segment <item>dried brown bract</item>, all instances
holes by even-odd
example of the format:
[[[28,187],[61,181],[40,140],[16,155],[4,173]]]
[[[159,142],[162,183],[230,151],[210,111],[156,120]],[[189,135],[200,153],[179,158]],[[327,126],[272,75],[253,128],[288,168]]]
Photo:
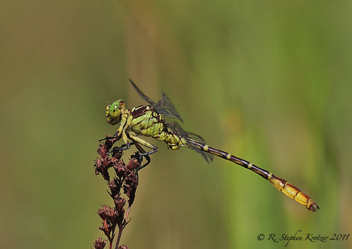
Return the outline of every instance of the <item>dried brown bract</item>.
[[[115,137],[107,136],[104,142],[100,143],[97,151],[100,158],[95,159],[95,175],[101,174],[106,182],[110,190],[109,194],[113,198],[114,207],[110,207],[105,205],[98,210],[98,214],[102,220],[102,225],[98,228],[103,231],[109,242],[109,248],[111,249],[116,234],[115,230],[117,226],[118,231],[115,249],[129,249],[126,245],[119,246],[119,244],[123,230],[130,221],[127,219],[131,206],[134,202],[136,190],[138,185],[138,176],[137,172],[140,165],[139,161],[140,157],[138,152],[133,155],[127,165],[121,160],[122,154],[122,149],[117,147],[112,148],[113,144],[118,140]],[[101,249],[105,247],[106,243],[99,237],[94,244],[94,248]],[[111,178],[109,172],[109,168],[113,168],[115,176]],[[125,211],[125,205],[127,201],[128,203],[127,211]],[[126,199],[122,195],[122,190],[127,197]]]

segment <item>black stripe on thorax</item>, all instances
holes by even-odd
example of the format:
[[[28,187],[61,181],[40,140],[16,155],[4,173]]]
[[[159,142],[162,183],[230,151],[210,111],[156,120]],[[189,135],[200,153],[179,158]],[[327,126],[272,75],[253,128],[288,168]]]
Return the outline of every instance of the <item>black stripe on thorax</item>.
[[[142,105],[132,108],[131,113],[132,117],[135,118],[136,118],[143,115],[148,111],[154,111],[154,110],[151,106],[147,105]]]

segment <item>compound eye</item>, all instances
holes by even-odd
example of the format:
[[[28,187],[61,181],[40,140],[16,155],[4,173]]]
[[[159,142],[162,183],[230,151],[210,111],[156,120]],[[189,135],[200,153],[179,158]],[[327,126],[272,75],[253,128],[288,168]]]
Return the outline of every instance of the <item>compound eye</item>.
[[[115,106],[114,104],[114,107],[112,111],[114,112],[118,111],[119,107],[120,106],[116,104]]]
[[[113,111],[114,112],[116,112],[117,108],[118,108],[117,105],[115,105]]]

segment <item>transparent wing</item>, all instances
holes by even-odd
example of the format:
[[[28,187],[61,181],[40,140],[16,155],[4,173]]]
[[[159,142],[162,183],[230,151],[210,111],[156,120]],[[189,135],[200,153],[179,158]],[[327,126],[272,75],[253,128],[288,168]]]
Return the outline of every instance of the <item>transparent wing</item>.
[[[180,115],[176,110],[174,106],[171,101],[165,93],[163,91],[162,96],[162,98],[159,102],[158,100],[158,105],[169,112],[170,113],[175,117],[178,119],[183,122],[183,121]]]
[[[158,101],[158,103],[157,104],[142,92],[134,83],[130,78],[130,80],[131,84],[141,97],[146,101],[153,107],[155,111],[164,116],[167,117],[181,120],[183,123],[183,121],[180,116],[175,109],[170,100],[163,92],[162,96],[162,100]],[[165,100],[166,102],[163,101]]]
[[[178,123],[175,122],[171,124],[169,123],[168,122],[169,127],[177,134],[182,138],[183,138],[186,140],[188,148],[195,150],[198,153],[209,163],[213,161],[213,155],[209,153],[207,153],[201,150],[195,145],[191,142],[193,140],[206,144],[205,140],[200,136],[196,134],[189,132],[183,130]]]
[[[197,141],[202,143],[206,145],[207,144],[204,139],[200,136],[196,134],[190,132],[186,132],[189,139]],[[213,161],[214,156],[212,154],[202,151],[201,150],[201,154],[205,160],[209,163]],[[192,145],[195,147],[197,146]],[[198,147],[197,148],[199,151]]]

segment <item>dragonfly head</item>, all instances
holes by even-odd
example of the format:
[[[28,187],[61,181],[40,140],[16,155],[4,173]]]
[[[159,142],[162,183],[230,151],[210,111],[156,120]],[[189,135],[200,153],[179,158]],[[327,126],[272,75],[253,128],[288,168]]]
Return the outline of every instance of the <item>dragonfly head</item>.
[[[108,123],[112,125],[114,125],[118,124],[121,120],[122,110],[125,109],[125,102],[121,99],[114,102],[106,107],[106,118]]]

